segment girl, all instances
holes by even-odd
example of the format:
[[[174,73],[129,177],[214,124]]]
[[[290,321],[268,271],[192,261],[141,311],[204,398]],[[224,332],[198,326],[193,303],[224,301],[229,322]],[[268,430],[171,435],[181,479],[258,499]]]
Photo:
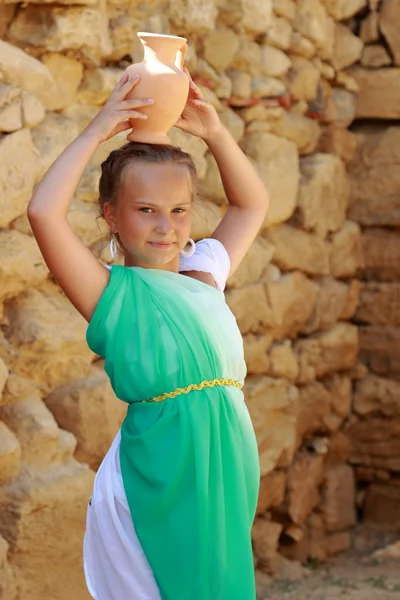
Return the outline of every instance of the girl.
[[[139,81],[124,75],[97,116],[53,164],[32,196],[28,209],[30,223],[47,265],[69,299],[89,323],[86,338],[91,349],[105,359],[105,367],[117,397],[129,404],[122,427],[97,474],[92,497],[89,503],[84,548],[84,563],[87,586],[95,600],[255,600],[255,588],[251,541],[251,529],[256,507],[259,479],[259,466],[256,440],[241,390],[245,374],[242,338],[222,293],[228,276],[233,273],[249,249],[265,217],[269,198],[258,175],[192,80],[187,104],[177,126],[205,141],[217,161],[230,207],[212,236],[195,244],[190,238],[191,214],[196,192],[196,171],[191,157],[175,147],[130,143],[112,152],[103,164],[100,185],[100,208],[112,235],[111,249],[122,252],[125,266],[103,267],[75,235],[67,222],[67,211],[81,176],[98,144],[131,127],[130,120],[147,117],[137,109],[147,106],[152,100],[125,100],[126,95]]]

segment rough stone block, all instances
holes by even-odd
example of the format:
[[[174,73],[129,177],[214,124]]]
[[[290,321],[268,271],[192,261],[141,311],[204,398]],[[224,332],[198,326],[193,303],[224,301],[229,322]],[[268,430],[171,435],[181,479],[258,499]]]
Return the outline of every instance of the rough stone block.
[[[178,32],[186,35],[190,33],[203,33],[207,31],[213,31],[215,27],[217,15],[217,8],[213,0],[174,0],[169,2],[169,16],[171,21],[177,29]]]
[[[317,377],[323,377],[327,375],[351,369],[356,364],[359,348],[359,335],[357,327],[346,323],[337,323],[332,329],[326,332],[318,333],[306,339],[300,339],[295,342],[294,346],[299,355],[299,360],[300,370],[298,380],[299,383],[306,383],[312,381]]]
[[[334,53],[332,59],[332,63],[337,72],[346,68],[359,61],[361,57],[364,45],[362,40],[360,38],[353,34],[350,28],[340,23],[335,25],[335,34]]]
[[[346,307],[348,300],[350,291],[348,285],[342,282],[336,280],[330,277],[324,277],[319,280],[318,284],[319,288],[317,301],[313,315],[303,330],[303,333],[309,334],[319,330],[324,330],[329,329],[340,319],[342,314]]]
[[[292,66],[288,74],[288,88],[291,95],[294,100],[308,102],[314,100],[317,95],[318,86],[320,79],[320,73],[309,60],[300,56],[293,56],[292,61]]]
[[[337,21],[346,20],[353,16],[359,12],[367,6],[368,0],[321,0],[322,4],[326,7],[327,12]]]
[[[318,140],[317,151],[335,155],[346,163],[350,163],[354,156],[357,145],[357,139],[355,134],[341,127],[336,127],[333,125],[327,125],[322,127],[321,134]]]
[[[71,119],[56,113],[48,113],[43,121],[36,127],[32,131],[32,139],[38,153],[38,166],[37,170],[36,181],[40,180],[51,165],[79,133],[78,124]]]
[[[328,469],[325,475],[325,482],[323,490],[323,494],[322,511],[327,531],[331,533],[335,532],[339,532],[355,525],[356,521],[355,508],[355,484],[353,470],[349,465],[341,465]]]
[[[261,477],[265,476],[277,467],[286,467],[291,464],[295,450],[296,438],[296,417],[298,402],[298,389],[285,380],[263,377],[249,376],[246,381],[244,389],[245,396],[256,434],[258,443],[260,457]]]
[[[372,69],[390,66],[392,64],[392,60],[389,54],[385,48],[379,44],[372,44],[364,47],[360,63],[363,67]]]
[[[77,93],[77,101],[86,104],[102,105],[106,102],[116,85],[123,75],[123,70],[115,68],[108,67],[106,68],[101,68],[87,69],[84,74],[81,84]]]
[[[379,23],[380,29],[388,44],[395,61],[395,65],[400,65],[400,8],[399,3],[395,0],[386,0],[382,4],[379,15]]]
[[[244,338],[244,355],[248,374],[267,374],[270,364],[269,357],[267,352],[272,343],[272,336],[268,334],[260,335],[247,334]]]
[[[207,33],[203,40],[204,46],[204,59],[219,73],[224,72],[230,65],[235,55],[239,48],[240,43],[237,35],[233,30],[226,28],[218,28],[214,31],[211,31]]]
[[[18,475],[21,468],[21,449],[20,444],[17,438],[4,422],[0,421],[0,485],[3,485]]]
[[[6,365],[4,361],[0,358],[0,399],[3,392],[9,373]]]
[[[354,411],[362,417],[371,416],[378,414],[388,417],[400,417],[400,383],[392,380],[376,376],[372,374],[368,374],[364,379],[356,383],[354,398]]]
[[[237,319],[238,325],[242,334],[263,332],[267,327],[271,327],[274,323],[274,319],[273,312],[266,294],[264,285],[260,283],[245,286],[239,289],[232,289],[227,291],[226,296],[226,300],[228,305]],[[251,310],[248,309],[251,305]]]
[[[17,587],[15,579],[14,573],[11,566],[8,561],[8,554],[9,546],[5,539],[0,535],[0,575],[1,573],[0,582],[0,596],[6,600],[17,600]]]
[[[10,324],[6,332],[7,339],[20,350],[12,360],[10,365],[16,372],[37,381],[43,382],[45,386],[55,387],[75,378],[83,377],[89,373],[93,354],[88,348],[85,341],[85,335],[87,324],[70,303],[61,293],[55,285],[49,283],[38,289],[32,289],[22,294],[7,305],[5,312]]]
[[[355,67],[349,70],[349,74],[355,79],[359,87],[359,92],[357,96],[355,118],[360,119],[398,119],[400,115],[400,68],[392,68],[370,69],[362,67]],[[388,89],[392,90],[390,94],[386,93]]]
[[[370,280],[385,281],[398,281],[400,272],[400,240],[396,231],[379,228],[376,228],[364,231],[361,237],[364,261],[364,267],[362,273],[365,278]]]
[[[66,108],[74,102],[77,90],[82,79],[84,68],[82,63],[77,60],[58,53],[51,52],[46,54],[42,58],[42,62],[48,69],[59,87],[62,100],[62,107]]]
[[[378,526],[382,529],[399,533],[400,531],[400,487],[397,482],[390,480],[389,482],[383,483],[373,483],[369,488],[366,497],[364,516],[365,522]]]
[[[273,316],[271,323],[272,327],[271,332],[276,339],[294,338],[304,327],[313,312],[316,303],[318,290],[317,284],[310,280],[299,271],[296,271],[283,276],[277,281],[271,281],[266,284],[267,292]]]
[[[47,109],[54,110],[61,108],[62,104],[60,91],[50,72],[43,63],[32,57],[16,46],[0,40],[0,69],[4,77],[3,81],[26,90],[38,98]]]
[[[280,119],[271,122],[271,133],[277,135],[295,143],[298,149],[299,155],[304,155],[309,154],[315,151],[320,134],[320,127],[317,121],[301,114],[296,114],[292,112],[283,111]]]
[[[19,400],[10,405],[1,407],[0,410],[0,417],[10,430],[17,436],[20,445],[21,457],[23,463],[31,468],[43,469],[47,468],[57,450],[59,435],[59,429],[55,420],[40,398],[36,396],[30,396]]]
[[[221,0],[218,4],[221,19],[228,25],[235,27],[239,27],[243,30],[255,33],[264,34],[268,29],[271,23],[272,11],[272,0],[253,0],[251,3],[246,0]]]
[[[228,278],[227,285],[228,288],[241,288],[250,284],[256,283],[263,279],[267,266],[269,265],[274,255],[275,249],[268,241],[258,236],[254,241],[248,252],[236,271]]]
[[[345,220],[349,197],[349,185],[344,165],[340,159],[333,155],[318,153],[301,159],[300,164],[301,173],[300,188],[295,216],[295,223],[308,230],[314,231],[319,237],[323,238],[330,232],[334,232],[341,228]]]
[[[44,262],[36,242],[32,237],[12,230],[2,230],[0,233],[0,276],[2,281],[0,291],[0,300],[4,301],[17,295],[25,289],[29,287],[34,287],[40,284],[47,278],[48,270]]]
[[[388,325],[369,325],[369,326],[359,326],[360,350],[360,359],[376,374],[381,376],[400,380],[400,357],[397,350],[400,342],[400,328]]]
[[[370,324],[400,326],[400,284],[394,283],[365,282],[362,285],[360,297],[360,302],[355,317],[355,321]]]
[[[252,537],[254,551],[260,562],[260,567],[269,574],[274,574],[278,567],[279,563],[278,548],[279,538],[283,528],[282,524],[270,521],[264,518],[257,518],[253,526]]]
[[[286,340],[281,343],[275,343],[269,351],[269,366],[267,374],[273,377],[284,378],[290,381],[295,381],[298,375],[299,369],[297,356],[293,350],[289,340]]]
[[[322,482],[324,473],[324,458],[307,453],[301,453],[297,455],[289,471],[287,483],[288,493],[288,513],[293,522],[299,525],[302,525],[314,508],[318,506],[320,499],[319,488]]]
[[[322,3],[311,0],[298,0],[296,14],[293,23],[294,29],[299,32],[314,43],[318,50],[319,55],[326,60],[332,58],[334,43],[334,22],[325,9]]]
[[[297,421],[297,445],[300,446],[303,440],[309,438],[314,435],[319,435],[328,433],[328,424],[332,409],[332,399],[329,392],[321,382],[313,382],[299,387],[299,409]]]
[[[270,200],[270,207],[266,216],[265,227],[285,221],[293,214],[296,204],[299,182],[299,165],[297,149],[294,143],[267,133],[256,132],[245,136],[242,146],[246,154],[254,160],[269,192]]]
[[[24,213],[31,195],[38,170],[37,152],[32,142],[31,132],[27,129],[22,129],[0,138],[0,227],[5,227],[12,221]]]
[[[266,41],[268,45],[279,49],[284,51],[290,49],[292,40],[293,28],[292,23],[284,17],[280,17],[274,14],[273,14],[271,18],[271,23],[266,34]]]
[[[98,219],[99,211],[98,204],[82,202],[74,199],[70,206],[70,209],[67,218],[72,229],[86,246],[90,246],[102,240],[107,242],[109,230],[107,224],[102,220]]]
[[[9,28],[9,35],[16,41],[22,44],[28,44],[41,47],[45,46],[47,50],[55,52],[70,50],[80,51],[95,64],[99,63],[102,57],[107,56],[112,50],[108,29],[108,19],[104,2],[93,7],[70,6],[66,7],[60,6],[41,6],[29,5],[20,10]]]
[[[353,161],[349,164],[349,174],[351,185],[351,205],[348,217],[366,226],[386,226],[395,227],[400,225],[400,160],[398,154],[393,150],[400,142],[400,126],[360,125],[355,130],[357,145]]]
[[[310,275],[327,275],[329,272],[329,259],[330,249],[329,245],[326,241],[322,240],[314,234],[286,225],[281,225],[270,228],[265,234],[269,242],[276,248],[273,257],[273,261],[278,267],[284,271],[291,271],[298,270]]]
[[[85,466],[70,460],[65,464],[56,466],[37,475],[25,473],[12,485],[2,487],[0,491],[0,530],[10,545],[8,560],[18,583],[19,597],[29,600],[49,597],[49,589],[52,597],[62,600],[79,599],[87,598],[88,593],[85,585],[82,566],[82,543],[85,525],[85,514],[88,500],[92,489],[94,474]],[[58,568],[49,568],[49,556],[47,548],[51,548],[51,560],[53,565],[62,565],[62,569]]]
[[[257,509],[257,515],[261,515],[271,508],[278,508],[284,502],[287,474],[283,471],[276,471],[276,470],[261,478],[260,485],[260,490]]]
[[[114,396],[107,374],[96,368],[89,377],[75,381],[59,388],[45,398],[45,403],[52,413],[60,427],[74,434],[78,442],[75,455],[80,462],[88,463],[92,469],[97,469],[109,448],[121,424],[126,413],[126,404],[120,401]]]
[[[364,253],[360,227],[355,223],[351,221],[345,221],[340,230],[330,236],[331,247],[330,260],[330,271],[333,277],[342,278],[354,277],[364,265]]]

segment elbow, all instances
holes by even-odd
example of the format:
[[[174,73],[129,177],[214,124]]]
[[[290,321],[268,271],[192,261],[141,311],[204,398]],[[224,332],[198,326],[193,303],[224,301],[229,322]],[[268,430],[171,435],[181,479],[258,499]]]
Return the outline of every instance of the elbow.
[[[32,201],[32,199],[31,199],[27,207],[27,214],[28,220],[31,225],[35,223],[39,220],[41,220],[42,215],[41,214],[42,211],[36,207],[35,206]]]
[[[43,207],[37,206],[31,200],[27,207],[26,214],[33,233],[44,225],[48,224],[52,219],[50,212],[47,208]]]
[[[37,212],[32,204],[32,199],[31,199],[28,204],[26,212],[29,222],[31,222],[31,220],[35,220],[35,217]]]

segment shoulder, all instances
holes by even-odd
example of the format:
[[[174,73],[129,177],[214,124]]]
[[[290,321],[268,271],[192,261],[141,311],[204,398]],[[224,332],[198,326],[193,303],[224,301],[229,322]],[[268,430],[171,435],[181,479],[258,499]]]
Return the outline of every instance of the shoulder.
[[[194,254],[190,257],[181,257],[179,271],[196,271],[207,272],[211,274],[215,281],[217,289],[222,292],[224,290],[230,270],[230,258],[224,246],[219,240],[212,238],[206,238],[197,242]]]

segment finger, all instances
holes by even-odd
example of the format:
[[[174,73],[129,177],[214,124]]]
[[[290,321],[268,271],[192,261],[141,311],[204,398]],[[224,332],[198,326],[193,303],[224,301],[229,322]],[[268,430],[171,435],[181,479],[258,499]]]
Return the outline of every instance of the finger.
[[[125,71],[118,82],[116,87],[120,87],[129,79],[129,75],[127,71]]]
[[[125,110],[132,109],[145,106],[150,105],[154,103],[154,100],[150,98],[146,99],[132,99],[123,101],[118,104],[114,107],[118,110]]]
[[[149,117],[145,114],[137,111],[132,109],[133,110],[127,110],[119,112],[118,114],[122,116],[126,117],[130,119],[146,119]]]
[[[184,119],[180,118],[179,118],[173,126],[181,129],[185,131],[186,131],[187,127],[186,121]]]
[[[114,135],[126,130],[132,128],[132,125],[128,119],[127,121],[123,121],[119,123],[116,127],[114,131],[115,131]]]
[[[137,74],[130,76],[126,70],[124,74],[120,80],[117,84],[110,96],[110,99],[118,101],[123,99],[130,90],[139,82],[140,76]]]
[[[126,83],[129,79],[129,75],[127,71],[125,71],[115,86],[110,96],[112,96],[119,91],[122,87],[122,86],[126,84]]]
[[[197,99],[193,101],[194,104],[201,107],[205,107],[209,105],[209,102],[207,101],[203,98],[204,99]]]
[[[187,75],[190,81],[193,81],[189,71],[187,67],[184,67],[183,70]]]
[[[137,85],[140,79],[140,75],[136,73],[137,74],[129,75],[128,73],[128,78],[124,83],[122,87],[122,88],[125,92],[130,89]]]
[[[190,83],[190,89],[193,94],[199,99],[204,99],[203,94],[199,87],[191,80]]]

